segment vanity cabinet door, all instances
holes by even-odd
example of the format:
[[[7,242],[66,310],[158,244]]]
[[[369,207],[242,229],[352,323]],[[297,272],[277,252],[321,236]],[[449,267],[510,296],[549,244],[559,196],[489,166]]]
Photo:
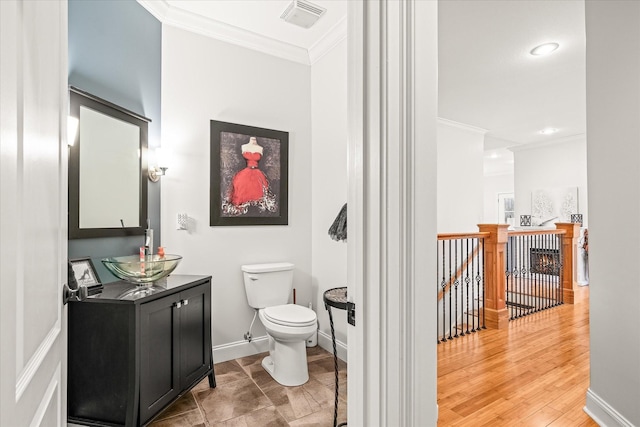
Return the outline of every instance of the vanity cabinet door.
[[[142,424],[175,398],[181,392],[179,358],[180,324],[181,299],[179,293],[140,305],[140,423]]]
[[[205,374],[211,369],[211,294],[209,283],[183,291],[180,295],[181,302],[180,315],[180,355],[181,387],[186,388],[194,385]]]

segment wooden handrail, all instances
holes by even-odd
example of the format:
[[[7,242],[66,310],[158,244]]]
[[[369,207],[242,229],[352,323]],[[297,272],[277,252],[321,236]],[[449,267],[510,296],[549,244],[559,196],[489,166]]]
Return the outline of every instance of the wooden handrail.
[[[444,294],[450,290],[450,288],[456,280],[461,277],[462,273],[467,267],[473,258],[475,258],[479,252],[482,245],[483,240],[479,239],[478,244],[471,255],[469,255],[458,269],[455,275],[451,277],[448,283],[446,284],[444,289],[438,292],[438,302],[444,297]]]
[[[557,235],[566,234],[566,230],[558,229],[542,229],[540,230],[508,230],[508,235],[511,236],[537,235]]]
[[[488,232],[477,232],[473,233],[438,233],[438,240],[454,240],[459,239],[480,238],[478,239],[489,237],[490,233]]]

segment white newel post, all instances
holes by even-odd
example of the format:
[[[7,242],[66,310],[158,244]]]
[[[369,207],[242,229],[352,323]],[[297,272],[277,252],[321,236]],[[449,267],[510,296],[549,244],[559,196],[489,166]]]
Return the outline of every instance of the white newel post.
[[[437,421],[436,388],[436,328],[435,267],[437,234],[436,225],[436,135],[437,98],[437,2],[414,0],[405,1],[381,0],[365,2],[349,2],[348,56],[349,66],[349,202],[348,219],[349,228],[348,257],[349,299],[356,304],[356,326],[348,329],[349,396],[348,421],[350,426],[435,426]]]

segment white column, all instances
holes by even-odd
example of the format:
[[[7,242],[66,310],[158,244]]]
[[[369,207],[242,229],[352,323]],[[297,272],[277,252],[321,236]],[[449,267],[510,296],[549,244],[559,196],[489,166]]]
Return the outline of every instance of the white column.
[[[349,393],[349,424],[357,426],[435,426],[437,418],[436,391],[436,301],[435,296],[436,222],[437,21],[437,1],[404,1],[381,0],[365,2],[349,2],[349,230],[348,254],[349,299],[356,303],[356,327],[348,327]]]

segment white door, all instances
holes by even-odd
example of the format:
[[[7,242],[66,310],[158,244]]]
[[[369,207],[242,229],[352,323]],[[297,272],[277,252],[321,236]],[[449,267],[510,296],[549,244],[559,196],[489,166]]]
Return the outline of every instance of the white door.
[[[62,305],[62,286],[66,279],[67,235],[67,148],[66,144],[67,86],[67,1],[32,1],[0,0],[0,7],[0,337],[0,427],[66,426],[66,309]]]

